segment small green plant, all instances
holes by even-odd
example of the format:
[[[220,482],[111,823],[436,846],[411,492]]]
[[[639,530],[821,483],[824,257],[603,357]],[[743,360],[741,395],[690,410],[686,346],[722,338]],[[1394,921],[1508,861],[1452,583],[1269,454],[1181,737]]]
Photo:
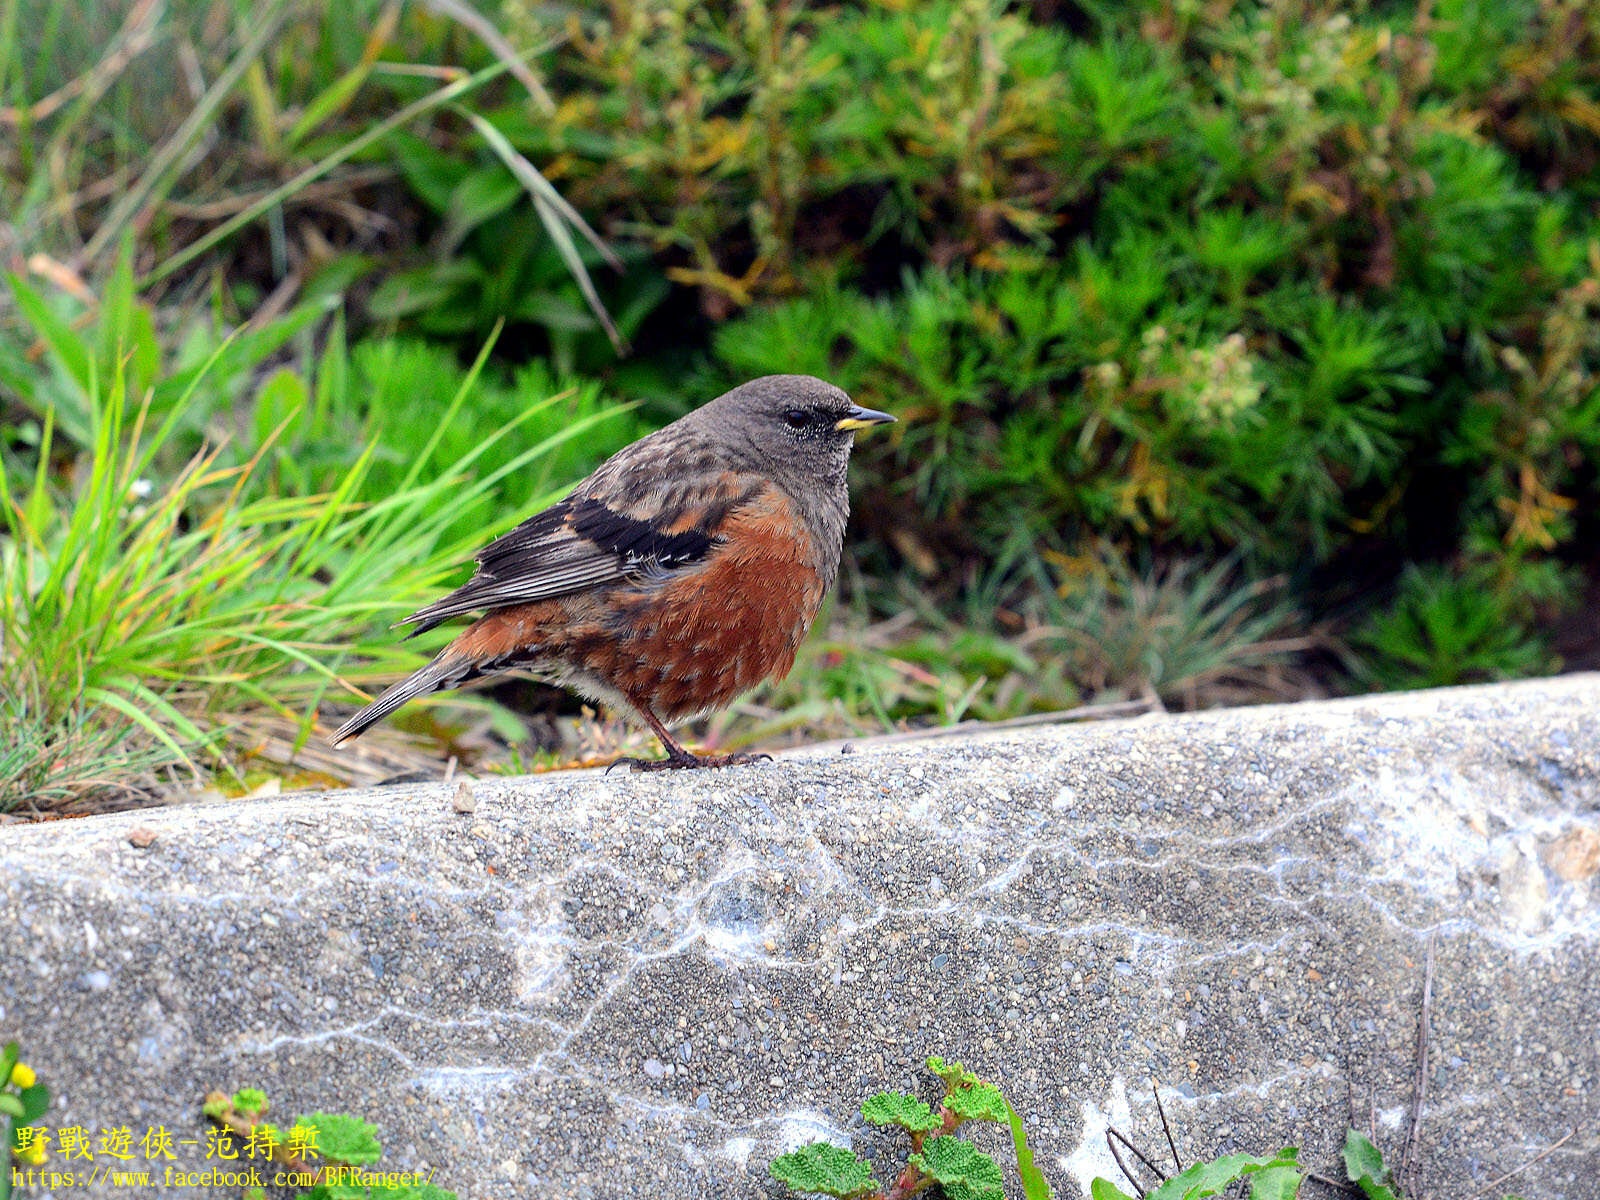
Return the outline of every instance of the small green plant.
[[[0,812],[24,799],[36,810],[45,811],[87,793],[125,789],[140,780],[151,778],[154,770],[170,760],[170,755],[160,746],[142,745],[127,736],[126,728],[100,720],[83,710],[52,714],[40,710],[40,697],[18,686],[0,697]]]
[[[1343,1151],[1344,1164],[1348,1178],[1370,1200],[1397,1200],[1397,1193],[1392,1184],[1391,1174],[1379,1150],[1368,1137],[1352,1128],[1347,1135]]]
[[[1366,1135],[1352,1128],[1347,1134],[1342,1157],[1347,1180],[1367,1200],[1405,1200],[1405,1195],[1386,1163],[1381,1152]],[[1517,1196],[1506,1195],[1503,1200],[1519,1200]]]
[[[271,1103],[263,1091],[248,1087],[231,1095],[215,1091],[206,1097],[202,1111],[234,1145],[235,1154],[273,1161],[285,1168],[296,1187],[295,1200],[457,1200],[456,1193],[413,1177],[419,1173],[386,1171],[376,1165],[383,1154],[376,1126],[351,1115],[314,1112],[297,1117],[285,1131],[265,1120]]]
[[[592,380],[567,383],[541,359],[504,373],[482,362],[467,366],[451,348],[411,338],[372,337],[350,342],[337,294],[317,294],[262,327],[231,325],[210,312],[187,313],[164,339],[154,333],[164,314],[137,294],[125,258],[92,302],[8,276],[20,319],[13,330],[0,325],[0,400],[9,392],[15,402],[0,404],[0,461],[15,480],[35,474],[47,415],[61,444],[53,446],[57,470],[68,453],[92,448],[95,410],[111,380],[121,379],[134,407],[148,402],[151,424],[171,429],[146,464],[150,483],[174,477],[203,446],[216,448],[220,466],[240,466],[260,457],[242,495],[305,496],[337,490],[365,458],[352,499],[378,501],[401,491],[419,463],[428,472],[477,452],[477,471],[497,474],[497,482],[485,499],[496,506],[521,507],[591,469],[600,459],[644,432],[631,404],[619,402]],[[453,529],[481,534],[482,512],[463,506]],[[511,473],[498,471],[531,443],[543,443],[544,451]],[[479,346],[484,358],[500,341],[491,321]],[[502,435],[513,424],[516,438]]]
[[[493,153],[449,155],[424,138],[398,133],[392,137],[399,166],[414,195],[439,221],[423,262],[403,266],[384,277],[366,304],[370,317],[439,339],[478,342],[498,323],[506,323],[511,341],[542,345],[558,375],[607,369],[616,360],[614,347],[624,344],[668,294],[669,284],[643,249],[635,247],[603,256],[622,276],[610,272],[590,284],[586,268],[603,260],[598,244],[562,244],[551,238],[550,231],[529,220],[521,205],[525,191],[535,191],[526,183],[531,166],[483,116],[469,115]],[[575,274],[569,251],[585,271]]]
[[[7,1149],[4,1162],[0,1162],[0,1200],[10,1200],[13,1186],[11,1163],[12,1158],[28,1167],[38,1167],[46,1160],[45,1140],[35,1136],[34,1126],[48,1108],[49,1094],[47,1087],[37,1079],[34,1069],[20,1059],[20,1044],[13,1039],[0,1049],[0,1141]]]
[[[980,1079],[957,1062],[930,1055],[926,1067],[944,1083],[945,1094],[937,1109],[911,1095],[881,1091],[861,1104],[862,1118],[877,1126],[900,1126],[910,1137],[910,1154],[888,1189],[876,1181],[867,1162],[847,1149],[816,1141],[777,1158],[769,1166],[770,1175],[797,1191],[818,1193],[846,1200],[906,1200],[938,1184],[950,1200],[1004,1200],[1002,1171],[994,1159],[954,1133],[968,1120],[1009,1124],[1027,1200],[1050,1200],[1052,1191],[1034,1166],[1021,1124],[997,1087]]]
[[[1407,567],[1391,605],[1368,616],[1350,638],[1359,657],[1354,667],[1357,675],[1383,688],[1439,687],[1548,673],[1555,665],[1544,635],[1526,623],[1526,606],[1514,588],[1504,586],[1484,563],[1458,573],[1442,565]]]

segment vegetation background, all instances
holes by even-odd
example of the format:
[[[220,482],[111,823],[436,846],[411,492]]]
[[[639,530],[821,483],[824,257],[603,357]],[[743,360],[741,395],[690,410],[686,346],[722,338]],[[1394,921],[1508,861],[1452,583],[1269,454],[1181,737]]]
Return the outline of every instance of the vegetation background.
[[[0,811],[130,803],[202,787],[236,791],[436,770],[452,755],[479,769],[513,769],[618,749],[627,735],[545,690],[516,684],[417,710],[343,757],[321,746],[330,719],[435,647],[395,641],[388,624],[460,575],[472,551],[630,440],[745,377],[782,370],[823,374],[902,423],[860,445],[843,583],[793,676],[698,731],[720,745],[1048,711],[1118,697],[1182,706],[1466,682],[1600,665],[1600,6],[1589,0],[1036,0],[577,0],[130,0],[0,0],[0,777]]]

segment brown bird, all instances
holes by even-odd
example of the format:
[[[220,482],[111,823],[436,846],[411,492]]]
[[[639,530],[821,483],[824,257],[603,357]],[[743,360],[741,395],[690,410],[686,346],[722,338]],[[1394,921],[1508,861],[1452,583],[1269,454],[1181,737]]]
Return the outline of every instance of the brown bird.
[[[330,739],[337,746],[417,697],[507,671],[532,674],[643,720],[668,752],[664,760],[624,759],[637,770],[721,766],[754,761],[763,755],[696,756],[671,737],[667,725],[720,709],[764,679],[786,676],[837,572],[848,510],[847,467],[855,430],[894,420],[891,415],[859,407],[840,389],[810,375],[773,375],[749,381],[616,453],[560,502],[525,521],[478,552],[476,573],[465,585],[404,619],[414,636],[458,615],[485,612],[427,664],[346,721]]]

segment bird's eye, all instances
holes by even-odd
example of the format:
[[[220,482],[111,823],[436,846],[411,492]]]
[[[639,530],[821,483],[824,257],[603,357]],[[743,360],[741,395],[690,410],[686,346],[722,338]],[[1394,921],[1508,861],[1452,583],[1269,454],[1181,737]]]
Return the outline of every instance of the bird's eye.
[[[783,416],[784,421],[790,428],[798,430],[806,426],[809,420],[809,414],[802,409],[790,409],[785,412]]]

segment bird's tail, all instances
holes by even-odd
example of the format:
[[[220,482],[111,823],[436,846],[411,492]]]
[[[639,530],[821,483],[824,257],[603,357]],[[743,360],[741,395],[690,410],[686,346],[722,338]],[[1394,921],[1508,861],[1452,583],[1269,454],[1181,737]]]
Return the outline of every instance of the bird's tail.
[[[442,690],[457,687],[482,673],[475,661],[452,647],[446,648],[426,665],[382,693],[378,698],[345,721],[330,738],[330,745],[335,746],[355,737],[411,700]]]

